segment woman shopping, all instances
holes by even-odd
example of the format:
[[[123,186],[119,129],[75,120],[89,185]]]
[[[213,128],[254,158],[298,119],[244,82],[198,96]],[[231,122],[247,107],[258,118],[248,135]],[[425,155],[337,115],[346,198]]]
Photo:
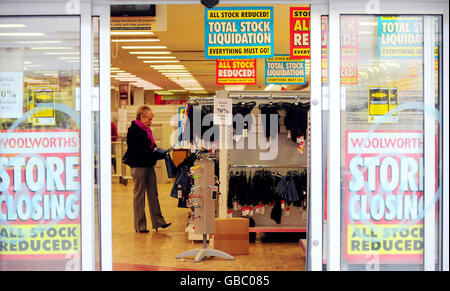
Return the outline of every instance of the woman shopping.
[[[158,231],[158,228],[166,228],[172,224],[166,222],[161,212],[158,196],[156,176],[154,167],[158,159],[164,159],[164,154],[157,151],[157,146],[155,143],[150,127],[154,116],[150,107],[144,105],[139,108],[136,113],[136,120],[132,121],[127,134],[127,150],[123,158],[123,162],[131,167],[131,174],[133,178],[134,186],[133,206],[134,210],[134,228],[136,232],[144,233],[148,233],[147,224],[145,213],[145,193],[147,192],[148,201],[152,224],[152,228]]]

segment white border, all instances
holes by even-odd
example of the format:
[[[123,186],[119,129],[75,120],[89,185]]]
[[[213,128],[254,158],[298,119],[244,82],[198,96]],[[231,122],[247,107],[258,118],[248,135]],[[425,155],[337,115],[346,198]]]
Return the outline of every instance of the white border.
[[[424,174],[424,204],[425,210],[424,223],[424,270],[429,271],[435,270],[436,254],[436,223],[435,219],[436,215],[434,204],[436,191],[435,190],[436,183],[435,168],[436,165],[435,152],[436,145],[435,140],[435,123],[435,119],[426,108],[435,108],[435,86],[434,45],[434,22],[432,16],[424,16],[424,49],[423,53],[424,59],[424,104],[425,108],[424,117],[424,168],[427,169]]]
[[[100,113],[99,117],[100,129],[100,158],[99,163],[100,167],[99,194],[98,200],[99,206],[100,256],[100,269],[106,271],[112,271],[112,192],[111,169],[111,133],[110,128],[111,124],[110,69],[111,56],[110,55],[110,7],[109,3],[105,3],[93,5],[93,14],[99,17],[100,24],[99,35],[99,49],[100,81]]]
[[[321,16],[328,14],[328,7],[323,5],[319,5],[311,4],[310,23],[311,31],[310,35],[311,45],[311,74],[310,83],[311,92],[310,127],[310,185],[310,191],[308,207],[309,214],[308,229],[307,252],[308,270],[315,271],[321,271],[323,254],[322,250],[323,246],[323,172],[322,161],[324,157],[322,150],[323,141],[322,114],[322,80],[321,57]]]
[[[443,148],[440,152],[443,154],[442,173],[442,190],[442,200],[443,214],[441,224],[441,229],[443,240],[441,249],[442,251],[442,270],[449,271],[449,190],[449,132],[449,81],[449,23],[449,14],[448,1],[443,9],[444,10],[443,23],[443,45],[442,64],[443,70],[442,74],[443,90],[442,94],[443,112],[442,131],[441,131],[443,143]]]
[[[329,84],[329,138],[328,143],[329,161],[327,201],[328,253],[327,266],[327,270],[332,271],[340,270],[341,234],[341,178],[340,180],[341,172],[341,118],[340,73],[340,15],[337,9],[337,3],[330,1],[329,12],[329,47],[328,52],[329,76],[328,80]]]
[[[95,270],[95,224],[94,175],[93,135],[92,108],[91,98],[93,81],[93,60],[92,21],[91,5],[90,1],[80,2],[81,22],[80,64],[81,68],[80,78],[81,96],[80,104],[81,112],[80,126],[81,146],[81,217],[82,221],[81,240],[81,246],[82,250],[81,257],[81,265],[83,271],[91,271]]]

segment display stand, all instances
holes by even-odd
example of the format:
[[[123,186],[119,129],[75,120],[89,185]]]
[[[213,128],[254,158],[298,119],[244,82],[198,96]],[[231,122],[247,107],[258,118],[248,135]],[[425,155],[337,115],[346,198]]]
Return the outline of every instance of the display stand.
[[[176,256],[177,259],[190,256],[195,256],[195,263],[199,262],[209,256],[221,257],[227,259],[234,260],[234,257],[224,252],[215,249],[207,248],[207,235],[214,233],[215,206],[215,202],[217,198],[218,192],[215,188],[215,182],[214,171],[215,165],[213,160],[201,155],[199,160],[196,161],[191,169],[192,176],[194,179],[194,184],[191,195],[190,200],[191,205],[194,209],[194,220],[195,232],[198,233],[203,234],[203,248],[188,250]]]

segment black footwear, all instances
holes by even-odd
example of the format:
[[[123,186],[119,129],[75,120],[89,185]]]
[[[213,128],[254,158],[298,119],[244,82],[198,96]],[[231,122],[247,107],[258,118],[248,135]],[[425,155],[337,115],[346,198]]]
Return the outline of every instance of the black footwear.
[[[150,231],[146,229],[147,230],[139,230],[139,233],[147,233]],[[138,232],[137,229],[136,232]]]
[[[163,228],[166,228],[170,226],[171,224],[172,223],[167,223],[165,224],[159,227]],[[158,227],[155,228],[156,232],[158,232]]]

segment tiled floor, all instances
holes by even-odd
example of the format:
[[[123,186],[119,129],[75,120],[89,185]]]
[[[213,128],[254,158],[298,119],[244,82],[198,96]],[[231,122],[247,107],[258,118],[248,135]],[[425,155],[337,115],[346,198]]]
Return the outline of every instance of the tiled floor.
[[[264,271],[305,270],[305,254],[299,244],[299,240],[290,236],[286,242],[286,237],[280,239],[280,233],[267,237],[263,234],[257,234],[256,242],[250,242],[249,255],[234,255],[234,261],[216,257],[210,257],[195,264],[194,257],[189,257],[181,259],[175,259],[178,254],[191,249],[202,248],[202,241],[195,242],[188,240],[188,235],[185,231],[186,221],[190,209],[177,208],[178,200],[169,196],[172,184],[158,184],[159,197],[162,211],[166,221],[173,224],[166,229],[160,229],[158,233],[153,230],[146,234],[136,233],[133,228],[133,212],[132,199],[133,183],[130,179],[127,186],[120,184],[118,178],[113,178],[112,192],[113,254],[113,270],[202,270],[223,271]],[[150,218],[147,207],[147,219]],[[148,221],[148,226],[152,224]]]

